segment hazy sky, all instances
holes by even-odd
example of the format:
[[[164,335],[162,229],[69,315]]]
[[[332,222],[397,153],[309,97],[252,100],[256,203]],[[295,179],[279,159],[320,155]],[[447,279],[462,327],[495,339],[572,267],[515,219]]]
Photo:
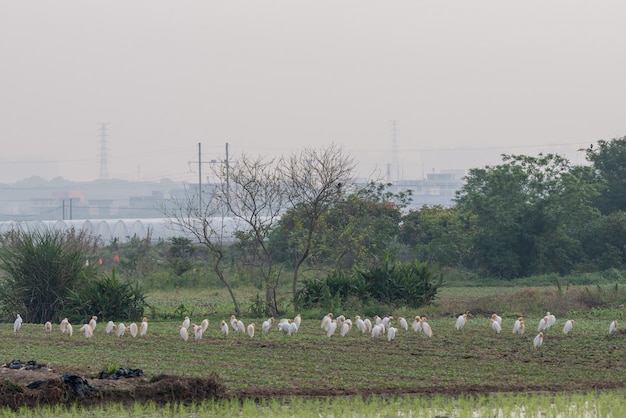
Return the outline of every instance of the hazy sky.
[[[140,0],[72,1],[4,1],[0,6],[0,183],[10,183],[32,175],[81,181],[97,179],[100,171],[100,123],[107,123],[108,177],[132,180],[197,180],[198,143],[202,143],[204,160],[223,158],[226,141],[233,158],[242,152],[254,155],[284,155],[304,147],[340,144],[359,161],[360,174],[384,173],[392,158],[392,120],[397,120],[398,168],[391,168],[403,178],[421,178],[424,172],[497,163],[501,152],[525,154],[556,151],[578,163],[582,154],[572,151],[597,140],[626,136],[626,1],[422,1],[318,0],[172,1]]]

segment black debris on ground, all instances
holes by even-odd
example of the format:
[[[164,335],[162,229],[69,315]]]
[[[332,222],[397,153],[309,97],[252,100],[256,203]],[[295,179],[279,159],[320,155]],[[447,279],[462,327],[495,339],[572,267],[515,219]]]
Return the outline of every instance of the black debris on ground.
[[[127,367],[123,367],[112,373],[108,373],[104,371],[100,372],[99,379],[111,379],[116,380],[124,378],[142,377],[146,376],[141,368],[133,369]]]
[[[33,360],[24,363],[20,360],[15,359],[10,362],[4,365],[4,367],[17,370],[35,370],[47,367],[46,365],[37,362]]]
[[[64,374],[62,377],[62,382],[70,387],[73,391],[73,393],[79,397],[82,397],[91,392],[99,392],[98,388],[94,387],[87,382],[87,380],[77,375],[71,374]]]

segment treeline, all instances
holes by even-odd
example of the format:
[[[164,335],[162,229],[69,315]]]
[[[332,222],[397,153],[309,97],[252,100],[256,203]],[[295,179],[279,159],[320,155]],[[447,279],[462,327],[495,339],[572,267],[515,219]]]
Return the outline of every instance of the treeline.
[[[166,270],[169,277],[205,280],[198,272],[209,272],[214,281],[229,290],[235,314],[242,312],[233,287],[243,280],[263,292],[262,306],[275,316],[284,311],[279,299],[289,285],[293,310],[314,305],[343,304],[352,297],[414,306],[431,301],[441,283],[441,267],[507,280],[534,275],[600,271],[612,268],[623,270],[626,266],[626,137],[598,143],[583,150],[588,164],[575,166],[559,155],[503,155],[502,164],[470,170],[451,207],[425,207],[407,212],[411,191],[392,193],[388,184],[373,182],[363,187],[353,186],[354,161],[339,147],[306,150],[277,160],[243,155],[224,164],[213,164],[211,189],[190,190],[186,197],[169,200],[162,210],[176,228],[195,237],[200,246],[183,237],[153,246],[148,238],[133,238],[129,243],[109,242],[106,249],[119,255],[118,271],[126,277],[145,278]],[[220,219],[237,220],[235,236],[226,236]]]

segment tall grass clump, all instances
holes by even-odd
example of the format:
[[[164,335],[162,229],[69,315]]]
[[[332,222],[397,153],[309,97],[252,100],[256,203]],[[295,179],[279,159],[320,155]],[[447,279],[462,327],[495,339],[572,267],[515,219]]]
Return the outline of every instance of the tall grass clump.
[[[14,318],[15,313],[20,313],[27,322],[42,323],[49,320],[58,320],[66,298],[70,290],[78,287],[85,280],[96,275],[96,267],[85,265],[88,254],[95,252],[98,246],[97,239],[83,230],[77,232],[71,229],[65,232],[51,230],[27,232],[20,230],[9,231],[0,237],[0,267],[6,274],[0,286],[0,302],[5,315]]]

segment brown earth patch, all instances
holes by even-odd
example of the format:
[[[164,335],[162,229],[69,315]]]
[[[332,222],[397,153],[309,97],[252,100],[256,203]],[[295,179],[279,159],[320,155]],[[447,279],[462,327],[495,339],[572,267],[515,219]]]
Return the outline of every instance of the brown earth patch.
[[[546,387],[531,385],[498,385],[488,384],[480,385],[430,386],[426,385],[401,388],[381,387],[373,389],[345,388],[331,389],[254,387],[238,390],[228,390],[220,382],[218,376],[214,374],[206,378],[159,375],[151,378],[143,377],[128,378],[116,380],[84,378],[86,384],[97,390],[79,394],[63,380],[64,375],[82,376],[80,371],[63,368],[56,369],[44,368],[33,370],[15,370],[0,366],[0,404],[15,409],[22,407],[36,407],[61,404],[78,404],[86,406],[115,403],[130,405],[136,402],[152,402],[159,404],[178,402],[188,403],[201,401],[207,399],[232,398],[251,399],[276,398],[286,398],[294,396],[313,397],[342,396],[395,396],[416,394],[429,395],[443,394],[452,396],[481,394],[499,392],[513,392],[517,393],[579,391],[616,389],[626,387],[626,382],[617,383],[605,382],[581,382],[573,387]],[[39,380],[40,386],[30,389],[28,385]]]

